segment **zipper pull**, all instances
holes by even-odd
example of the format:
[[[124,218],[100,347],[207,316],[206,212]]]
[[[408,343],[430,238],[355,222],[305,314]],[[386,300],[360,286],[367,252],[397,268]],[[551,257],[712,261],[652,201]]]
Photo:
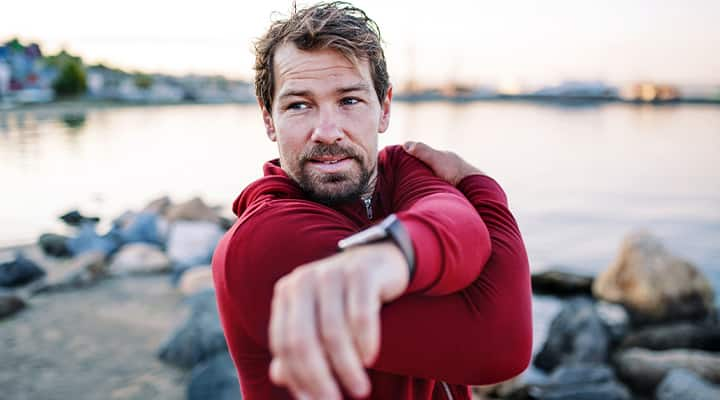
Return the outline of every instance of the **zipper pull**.
[[[368,197],[361,200],[363,201],[365,208],[366,214],[368,219],[371,220],[373,219],[372,198],[372,197]]]

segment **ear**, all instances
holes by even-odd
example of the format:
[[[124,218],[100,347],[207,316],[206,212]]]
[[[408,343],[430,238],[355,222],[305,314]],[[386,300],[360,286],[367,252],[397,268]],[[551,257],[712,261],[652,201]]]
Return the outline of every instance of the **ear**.
[[[274,142],[277,140],[276,135],[274,124],[271,113],[266,109],[264,105],[260,99],[257,99],[258,103],[261,109],[263,121],[266,129],[266,134],[270,140]]]
[[[392,85],[389,85],[386,95],[381,105],[381,112],[378,131],[380,133],[384,133],[388,129],[389,125],[391,107],[391,103],[393,92]]]

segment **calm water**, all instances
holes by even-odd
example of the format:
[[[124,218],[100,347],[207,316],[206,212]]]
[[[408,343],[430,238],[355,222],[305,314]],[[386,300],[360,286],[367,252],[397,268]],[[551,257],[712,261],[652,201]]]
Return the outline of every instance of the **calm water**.
[[[504,187],[522,229],[534,271],[560,264],[581,272],[598,272],[612,260],[624,235],[635,229],[647,229],[661,237],[670,249],[701,267],[720,289],[720,107],[689,105],[661,107],[610,104],[599,107],[573,108],[517,103],[478,103],[457,105],[432,103],[419,105],[395,104],[390,130],[380,138],[383,145],[418,139],[457,152],[497,179]],[[72,208],[109,218],[129,208],[138,208],[157,195],[168,194],[178,201],[197,195],[228,210],[238,192],[261,173],[261,162],[275,157],[275,146],[266,138],[256,106],[217,105],[94,109],[87,111],[85,123],[73,128],[62,122],[57,112],[0,112],[0,205],[0,245],[31,241],[44,231],[58,231],[57,215]],[[535,308],[541,320],[556,309],[549,303]]]

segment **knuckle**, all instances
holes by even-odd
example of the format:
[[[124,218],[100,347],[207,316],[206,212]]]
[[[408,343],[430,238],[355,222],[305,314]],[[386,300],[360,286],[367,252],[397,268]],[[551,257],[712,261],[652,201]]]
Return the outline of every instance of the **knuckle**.
[[[300,335],[291,335],[286,341],[285,345],[286,354],[293,356],[301,357],[307,354],[309,346],[308,345],[308,340],[304,336]]]
[[[322,338],[323,342],[327,348],[332,349],[337,349],[341,347],[342,339],[339,329],[335,328],[326,328],[328,329],[323,329],[322,334]]]
[[[367,328],[371,324],[372,320],[372,314],[369,309],[363,307],[363,308],[357,310],[351,317],[352,324],[355,329],[360,329]]]

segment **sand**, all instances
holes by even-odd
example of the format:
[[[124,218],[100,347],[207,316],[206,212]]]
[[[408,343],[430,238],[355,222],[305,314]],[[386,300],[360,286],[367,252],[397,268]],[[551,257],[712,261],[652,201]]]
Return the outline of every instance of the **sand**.
[[[182,302],[182,295],[169,285],[169,277],[164,275],[107,278],[88,288],[58,293],[41,294],[30,298],[29,307],[10,317],[0,320],[0,397],[4,400],[47,399],[185,399],[188,372],[162,363],[154,356],[161,343],[188,316],[188,309]],[[62,274],[64,263],[55,263],[52,269],[46,264],[51,275]]]

